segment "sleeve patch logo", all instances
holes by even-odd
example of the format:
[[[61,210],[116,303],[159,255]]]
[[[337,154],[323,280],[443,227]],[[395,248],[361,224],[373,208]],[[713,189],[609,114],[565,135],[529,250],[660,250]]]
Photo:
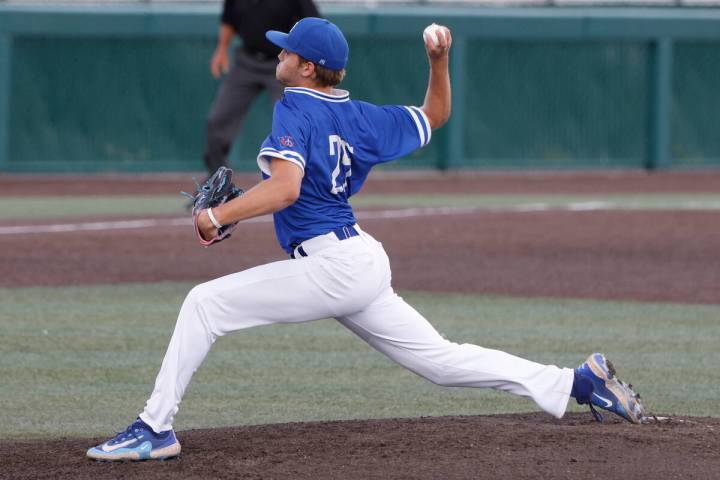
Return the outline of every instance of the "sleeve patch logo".
[[[291,147],[295,146],[292,136],[280,136],[279,139],[280,144],[285,147]]]

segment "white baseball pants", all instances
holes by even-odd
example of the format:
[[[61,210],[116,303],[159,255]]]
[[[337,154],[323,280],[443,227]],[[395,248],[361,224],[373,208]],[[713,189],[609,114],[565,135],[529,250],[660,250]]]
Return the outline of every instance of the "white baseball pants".
[[[565,413],[573,381],[573,369],[539,364],[499,351],[468,344],[457,344],[443,338],[424,317],[393,292],[391,285],[391,272],[388,258],[380,243],[358,228],[360,235],[340,241],[333,232],[308,240],[301,245],[308,256],[271,263],[220,278],[194,287],[187,296],[181,308],[175,329],[155,384],[154,390],[140,417],[157,432],[171,429],[174,415],[193,374],[204,360],[216,338],[241,329],[277,323],[296,323],[333,317],[376,349],[406,368],[438,385],[492,388],[532,398],[543,410],[559,418]]]

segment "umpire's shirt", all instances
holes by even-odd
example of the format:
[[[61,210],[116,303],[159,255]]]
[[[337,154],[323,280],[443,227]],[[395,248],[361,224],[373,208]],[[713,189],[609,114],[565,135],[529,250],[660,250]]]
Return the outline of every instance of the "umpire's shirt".
[[[305,17],[320,17],[319,12],[312,0],[224,0],[221,22],[232,27],[236,33],[242,40],[243,48],[248,54],[260,60],[266,60],[277,57],[280,51],[278,47],[266,40],[265,33],[269,30],[276,30],[284,32],[290,31],[296,22]]]

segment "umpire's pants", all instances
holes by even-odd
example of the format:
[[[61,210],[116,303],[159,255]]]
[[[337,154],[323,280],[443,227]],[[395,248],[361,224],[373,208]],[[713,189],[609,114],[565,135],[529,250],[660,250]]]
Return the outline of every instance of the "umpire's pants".
[[[254,100],[263,90],[267,89],[272,105],[282,96],[283,86],[276,80],[275,71],[278,62],[276,58],[258,58],[247,52],[241,47],[237,47],[234,52],[234,58],[232,66],[227,76],[221,84],[209,112],[206,127],[206,145],[203,159],[209,174],[213,173],[221,166],[228,166],[228,155],[234,140],[239,131]]]

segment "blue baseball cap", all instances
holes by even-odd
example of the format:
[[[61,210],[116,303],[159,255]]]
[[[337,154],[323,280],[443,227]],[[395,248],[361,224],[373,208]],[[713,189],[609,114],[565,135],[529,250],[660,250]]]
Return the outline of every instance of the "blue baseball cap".
[[[343,34],[336,25],[325,19],[313,17],[306,17],[297,22],[288,34],[277,31],[266,31],[266,39],[289,52],[295,53],[306,59],[331,70],[338,71],[344,69],[347,63],[349,50],[348,44]]]

